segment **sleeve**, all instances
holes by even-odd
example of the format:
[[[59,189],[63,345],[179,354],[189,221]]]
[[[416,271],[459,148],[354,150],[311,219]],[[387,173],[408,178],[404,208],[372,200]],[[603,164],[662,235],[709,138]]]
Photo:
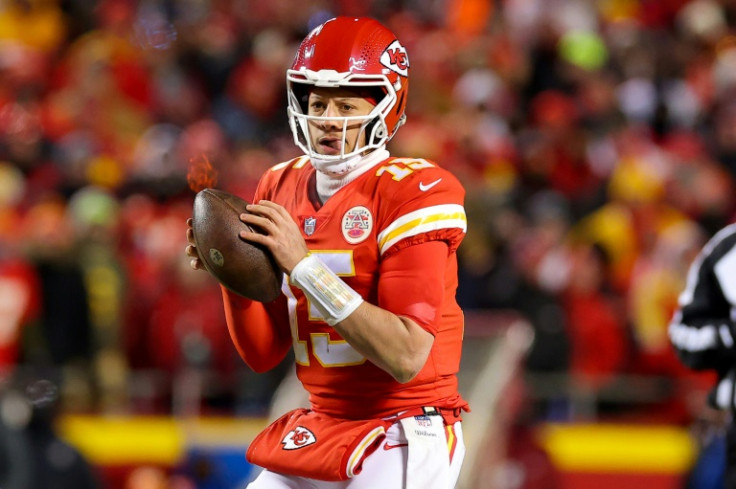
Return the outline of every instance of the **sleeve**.
[[[262,200],[271,200],[271,197],[273,185],[271,181],[271,169],[261,176],[257,186],[251,202],[256,203]]]
[[[382,182],[382,197],[379,227],[378,244],[381,256],[385,258],[403,248],[427,241],[444,241],[448,246],[450,252],[454,252],[460,244],[467,230],[467,222],[464,206],[465,191],[459,181],[450,173],[424,160],[415,160],[424,165],[420,171],[414,171],[398,181],[394,178],[384,178]]]
[[[292,344],[286,297],[282,294],[272,303],[265,304],[245,298],[231,292],[226,287],[221,287],[227,323],[231,339],[240,356],[251,369],[257,372],[264,372],[273,368],[284,359]],[[263,199],[272,200],[274,191],[281,183],[280,179],[283,175],[283,170],[296,162],[298,157],[273,166],[262,175],[253,196],[252,203]]]
[[[291,339],[288,318],[286,312],[285,296],[281,295],[277,300],[269,304],[265,304],[242,297],[221,286],[227,324],[231,339],[240,356],[249,367],[256,372],[265,372],[275,367],[284,359],[291,345]]]
[[[380,271],[378,287],[378,306],[400,316],[408,317],[434,336],[437,332],[436,321],[437,312],[442,304],[444,293],[444,277],[448,255],[448,245],[442,241],[428,241],[414,246],[401,248],[382,262]]]
[[[736,306],[736,227],[717,234],[703,249],[691,266],[684,291],[680,295],[678,307],[669,326],[669,334],[670,340],[682,362],[693,369],[715,369],[721,376],[736,365],[736,349],[734,343],[736,332],[731,312]]]

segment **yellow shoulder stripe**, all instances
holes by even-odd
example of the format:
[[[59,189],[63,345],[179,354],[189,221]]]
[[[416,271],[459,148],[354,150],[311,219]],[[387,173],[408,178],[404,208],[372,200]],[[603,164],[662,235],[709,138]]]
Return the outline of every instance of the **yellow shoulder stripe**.
[[[383,230],[378,236],[378,244],[381,255],[394,244],[403,239],[423,233],[441,229],[460,228],[464,233],[467,228],[467,220],[464,209],[460,204],[444,204],[420,209],[401,216]]]

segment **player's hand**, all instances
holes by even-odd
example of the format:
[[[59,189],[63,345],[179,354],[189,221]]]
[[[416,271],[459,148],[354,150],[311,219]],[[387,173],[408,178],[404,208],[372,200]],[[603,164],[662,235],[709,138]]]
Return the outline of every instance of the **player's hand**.
[[[241,221],[262,231],[265,234],[245,230],[240,232],[241,238],[267,247],[282,270],[288,274],[290,274],[295,265],[305,257],[309,252],[304,239],[296,223],[283,206],[270,201],[262,200],[255,204],[249,204],[247,208],[248,212],[240,215]]]
[[[195,243],[194,238],[192,223],[192,217],[187,220],[187,228],[186,235],[188,244],[185,250],[187,256],[191,258],[190,263],[191,268],[195,270],[205,270],[205,267],[198,254],[197,248]]]

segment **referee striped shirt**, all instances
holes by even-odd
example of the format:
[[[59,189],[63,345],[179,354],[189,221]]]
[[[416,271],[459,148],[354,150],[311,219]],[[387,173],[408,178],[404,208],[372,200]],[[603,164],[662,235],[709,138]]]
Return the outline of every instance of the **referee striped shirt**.
[[[711,402],[722,408],[733,408],[736,404],[733,387],[736,376],[736,348],[734,347],[736,335],[736,224],[730,224],[714,235],[700,252],[689,269],[686,286],[678,300],[678,307],[669,326],[669,338],[681,361],[689,367],[698,370],[712,369],[719,373],[719,383],[711,397]]]

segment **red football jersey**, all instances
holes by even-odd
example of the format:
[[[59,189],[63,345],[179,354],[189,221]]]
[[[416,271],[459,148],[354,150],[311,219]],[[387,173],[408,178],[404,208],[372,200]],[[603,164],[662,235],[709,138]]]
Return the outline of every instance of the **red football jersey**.
[[[289,318],[298,376],[309,393],[313,409],[337,417],[359,419],[380,417],[418,406],[453,408],[465,406],[465,401],[458,395],[456,374],[459,368],[463,330],[463,314],[456,301],[457,275],[456,250],[465,234],[464,188],[452,174],[428,160],[392,157],[382,161],[339,190],[323,205],[315,204],[315,170],[306,155],[275,166],[262,177],[253,202],[266,199],[284,206],[300,226],[308,248],[368,302],[383,308],[378,292],[378,278],[381,262],[399,249],[431,240],[447,242],[449,253],[445,263],[426,263],[426,267],[444,267],[444,297],[432,323],[420,325],[436,337],[425,366],[413,380],[403,385],[357,352],[328,325],[299,289],[285,284],[283,291],[288,298]]]

